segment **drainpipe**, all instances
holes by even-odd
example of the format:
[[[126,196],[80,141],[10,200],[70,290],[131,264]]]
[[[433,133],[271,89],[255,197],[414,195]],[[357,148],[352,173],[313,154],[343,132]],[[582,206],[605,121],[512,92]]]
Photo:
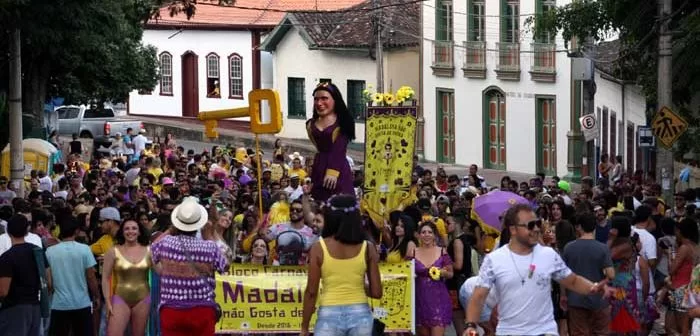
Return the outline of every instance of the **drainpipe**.
[[[626,104],[625,100],[626,94],[626,84],[624,80],[620,82],[622,92],[621,93],[622,127],[621,127],[618,139],[618,144],[624,154],[623,157],[623,162],[621,162],[624,167],[629,155],[633,153],[628,153],[626,144],[627,138],[627,125]],[[633,167],[627,167],[628,169]]]

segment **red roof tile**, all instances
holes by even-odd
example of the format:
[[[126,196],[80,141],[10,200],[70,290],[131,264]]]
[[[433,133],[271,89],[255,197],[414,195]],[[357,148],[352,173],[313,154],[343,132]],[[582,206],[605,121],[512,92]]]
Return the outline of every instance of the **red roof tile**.
[[[359,4],[364,0],[236,0],[233,6],[219,6],[217,0],[213,0],[211,3],[201,2],[197,4],[194,16],[188,20],[185,14],[181,13],[171,17],[167,7],[161,8],[159,18],[150,20],[147,25],[154,28],[159,26],[168,27],[229,28],[272,28],[277,25],[288,11],[328,11],[346,8]]]

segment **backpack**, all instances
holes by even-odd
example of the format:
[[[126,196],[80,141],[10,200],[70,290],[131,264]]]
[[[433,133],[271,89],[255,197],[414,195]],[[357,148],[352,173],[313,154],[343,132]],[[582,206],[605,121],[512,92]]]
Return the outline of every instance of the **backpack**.
[[[279,234],[276,240],[276,252],[280,265],[299,265],[304,249],[304,237],[296,231],[290,229]]]

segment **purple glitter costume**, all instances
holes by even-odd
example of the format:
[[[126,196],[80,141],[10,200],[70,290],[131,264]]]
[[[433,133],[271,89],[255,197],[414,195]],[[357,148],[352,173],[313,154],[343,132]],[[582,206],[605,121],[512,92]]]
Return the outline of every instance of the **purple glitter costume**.
[[[309,138],[315,146],[317,150],[314,159],[311,175],[311,180],[313,184],[311,192],[315,200],[325,202],[332,196],[341,193],[354,195],[353,180],[353,175],[346,157],[347,146],[349,142],[348,138],[340,132],[340,128],[337,122],[321,131],[314,125],[314,119],[309,119],[306,124],[307,131]],[[323,181],[326,175],[338,176],[337,182],[334,190],[330,190],[323,187]]]
[[[431,265],[426,267],[417,259],[415,259],[416,287],[416,325],[420,327],[444,327],[452,324],[452,304],[445,280],[434,281],[430,278],[429,271],[431,266],[442,268],[453,263],[448,254],[443,254]]]

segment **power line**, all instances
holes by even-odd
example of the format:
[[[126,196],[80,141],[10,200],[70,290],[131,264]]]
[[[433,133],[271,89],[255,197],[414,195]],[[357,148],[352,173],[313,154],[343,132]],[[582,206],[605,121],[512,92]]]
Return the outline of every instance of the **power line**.
[[[338,13],[370,11],[375,11],[380,9],[398,6],[402,6],[429,1],[427,0],[406,0],[404,1],[399,1],[392,3],[379,5],[374,7],[370,6],[365,7],[361,7],[358,5],[351,7],[339,9],[329,10],[294,10],[271,8],[256,7],[233,5],[225,6],[221,7],[228,7],[241,9],[246,10],[252,10],[268,12],[289,13],[299,12],[310,13]]]

